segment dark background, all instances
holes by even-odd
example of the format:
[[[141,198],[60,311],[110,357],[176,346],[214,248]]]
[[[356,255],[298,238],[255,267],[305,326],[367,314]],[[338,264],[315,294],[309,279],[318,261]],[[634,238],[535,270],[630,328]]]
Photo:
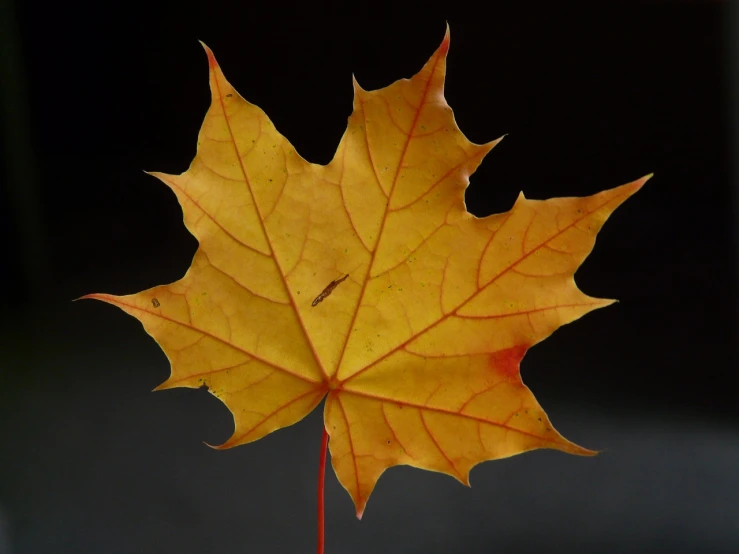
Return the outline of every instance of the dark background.
[[[442,40],[446,19],[452,28],[446,96],[464,133],[477,143],[508,135],[472,178],[466,203],[478,216],[509,209],[520,189],[530,198],[592,194],[654,172],[656,176],[609,220],[576,280],[585,293],[622,301],[567,326],[529,352],[521,367],[523,376],[564,436],[605,453],[588,460],[543,450],[475,468],[469,490],[444,475],[397,467],[382,476],[361,522],[355,521],[350,501],[329,468],[327,480],[327,553],[572,552],[739,552],[739,376],[737,369],[736,147],[739,83],[739,8],[730,2],[625,2],[592,6],[489,2],[460,16],[423,9],[407,18],[381,4],[351,5],[355,13],[339,15],[328,6],[275,4],[272,15],[259,14],[254,3],[51,3],[0,2],[1,116],[0,231],[4,243],[0,275],[0,553],[298,553],[315,549],[315,492],[321,421],[320,409],[301,422],[253,444],[220,453],[201,443],[218,444],[231,435],[231,414],[206,392],[183,389],[150,394],[169,373],[167,359],[134,319],[103,303],[71,301],[89,292],[131,293],[182,277],[197,245],[184,227],[180,208],[170,191],[141,170],[184,172],[194,154],[198,130],[209,101],[206,58],[196,38],[213,48],[227,77],[245,98],[261,106],[308,161],[328,163],[343,132],[352,104],[351,73],[365,89],[379,88],[418,71]]]

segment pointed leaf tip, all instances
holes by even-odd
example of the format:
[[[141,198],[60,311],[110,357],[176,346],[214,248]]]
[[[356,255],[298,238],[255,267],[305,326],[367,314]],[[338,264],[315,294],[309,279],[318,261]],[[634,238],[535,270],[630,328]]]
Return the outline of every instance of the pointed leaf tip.
[[[446,26],[445,34],[439,49],[439,53],[445,56],[448,52],[450,43],[450,27],[447,21]]]
[[[639,191],[644,185],[645,183],[653,177],[654,173],[651,173],[624,185],[620,187],[628,191],[628,196],[632,195]]]
[[[499,136],[498,138],[491,141],[490,141],[483,146],[488,146],[488,151],[492,150],[495,147],[508,135],[506,134]]]
[[[638,190],[648,181],[654,176],[653,172],[644,176],[636,181],[637,184],[638,182],[637,189]]]
[[[353,88],[355,95],[359,90],[359,92],[364,91],[364,90],[358,82],[354,73],[352,73],[352,80]]]
[[[204,42],[199,40],[199,42],[204,49],[206,53],[208,59],[208,63],[210,68],[214,68],[218,66],[218,64],[212,51]]]

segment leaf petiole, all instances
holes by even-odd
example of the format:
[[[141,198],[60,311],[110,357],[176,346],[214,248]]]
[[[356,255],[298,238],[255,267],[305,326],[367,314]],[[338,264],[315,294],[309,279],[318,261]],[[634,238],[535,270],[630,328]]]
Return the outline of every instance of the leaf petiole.
[[[325,469],[327,453],[328,435],[325,426],[323,428],[319,465],[318,484],[318,503],[317,507],[318,511],[318,545],[317,550],[318,554],[324,554],[324,543],[325,539],[324,528],[324,496],[325,474]]]

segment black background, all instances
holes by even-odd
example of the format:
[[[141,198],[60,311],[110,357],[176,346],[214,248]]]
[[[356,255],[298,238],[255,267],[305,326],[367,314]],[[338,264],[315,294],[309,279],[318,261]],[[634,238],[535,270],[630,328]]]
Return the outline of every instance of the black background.
[[[226,75],[245,98],[262,107],[305,159],[322,164],[330,161],[352,107],[351,73],[365,89],[379,88],[418,71],[442,40],[446,20],[452,28],[446,94],[461,130],[475,143],[508,134],[471,179],[467,208],[478,216],[508,210],[521,189],[530,198],[592,194],[654,172],[654,178],[610,218],[576,280],[585,293],[621,301],[566,327],[528,352],[521,374],[565,437],[605,452],[594,460],[541,451],[484,465],[473,471],[471,491],[444,476],[398,467],[383,475],[360,524],[330,468],[327,480],[327,552],[447,552],[612,551],[731,552],[739,550],[739,376],[737,372],[736,224],[731,81],[733,40],[730,3],[626,2],[593,6],[494,3],[458,16],[419,9],[408,18],[383,5],[352,5],[356,13],[340,15],[329,6],[276,4],[272,15],[260,14],[252,3],[228,1],[217,4],[4,4],[2,100],[4,122],[0,227],[4,240],[0,363],[0,553],[303,552],[314,550],[315,487],[321,419],[318,413],[257,443],[222,452],[210,451],[201,441],[217,444],[231,435],[231,417],[216,399],[201,391],[148,392],[168,375],[167,359],[135,320],[104,304],[70,301],[89,292],[131,293],[182,277],[197,246],[182,224],[181,210],[170,190],[141,171],[183,172],[194,155],[197,133],[209,101],[206,58],[196,38],[212,47]]]

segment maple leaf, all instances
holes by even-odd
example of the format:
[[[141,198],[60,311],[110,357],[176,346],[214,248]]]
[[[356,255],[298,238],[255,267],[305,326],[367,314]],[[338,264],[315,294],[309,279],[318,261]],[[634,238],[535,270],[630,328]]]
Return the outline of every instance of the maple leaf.
[[[649,177],[589,197],[528,200],[521,193],[510,212],[478,218],[465,211],[464,194],[469,177],[498,141],[473,145],[458,128],[443,93],[449,37],[448,29],[442,44],[418,74],[377,91],[365,91],[354,81],[354,109],[334,159],[326,167],[304,161],[261,109],[243,99],[228,82],[207,46],[212,102],[200,131],[197,153],[189,169],[181,175],[154,174],[174,191],[183,209],[185,224],[200,243],[190,268],[181,280],[128,296],[87,295],[115,305],[140,320],[171,361],[171,375],[158,389],[205,386],[233,412],[235,432],[219,449],[248,443],[302,419],[326,397],[324,416],[333,468],[352,498],[359,517],[382,471],[399,463],[446,473],[467,484],[470,470],[477,463],[544,447],[584,456],[595,453],[560,436],[520,377],[519,364],[527,349],[564,324],[614,301],[589,297],[578,289],[572,276],[593,247],[596,234],[610,214]]]

